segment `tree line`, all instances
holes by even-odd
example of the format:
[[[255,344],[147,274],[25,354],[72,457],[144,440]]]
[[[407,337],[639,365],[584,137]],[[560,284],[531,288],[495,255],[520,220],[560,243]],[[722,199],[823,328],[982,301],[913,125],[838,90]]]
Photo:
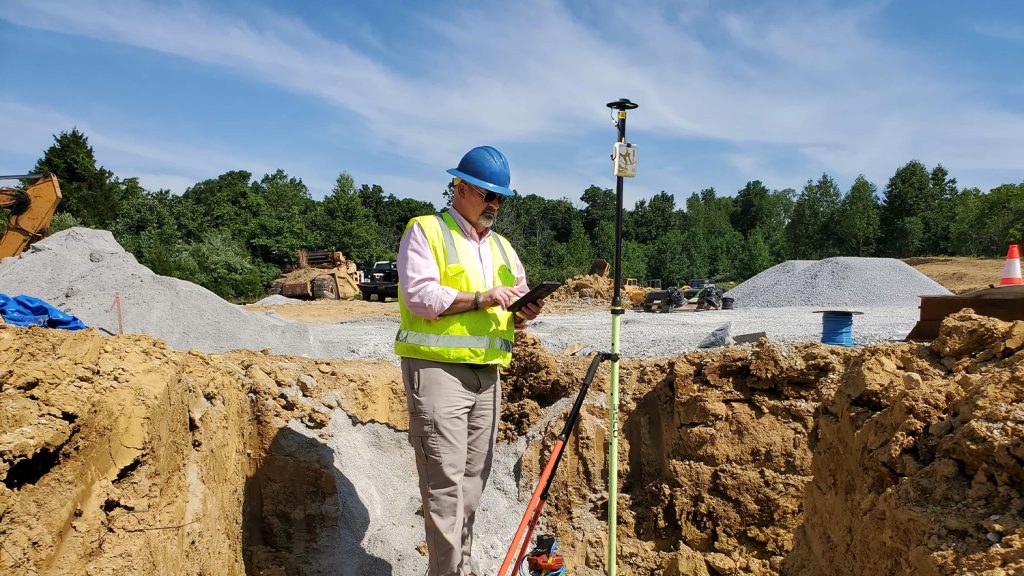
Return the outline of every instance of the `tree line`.
[[[931,169],[914,159],[897,169],[882,191],[860,175],[845,194],[828,174],[807,181],[801,190],[772,190],[759,180],[750,181],[733,196],[720,195],[712,187],[690,195],[678,206],[675,195],[664,191],[623,211],[623,278],[661,279],[664,286],[684,284],[689,278],[706,277],[740,281],[784,260],[850,256],[906,257],[943,255],[998,256],[1024,235],[1024,184],[1004,184],[987,192],[961,187],[940,164]],[[58,134],[32,170],[56,174],[64,197],[50,232],[78,225],[110,230],[120,244],[153,272],[195,282],[234,302],[265,296],[269,283],[294,260],[298,249],[336,249],[363,265],[393,258],[408,219],[438,210],[432,203],[386,194],[379,185],[359,184],[342,171],[330,193],[321,200],[313,199],[303,181],[279,170],[256,179],[247,171],[231,171],[193,185],[180,195],[143,189],[136,178],[121,178],[99,165],[85,135],[76,129]],[[494,228],[511,240],[524,263],[531,283],[587,273],[594,258],[613,259],[616,194],[610,189],[590,185],[579,198],[579,206],[568,198],[548,199],[532,194],[512,196],[502,205]],[[439,208],[447,200],[439,185]]]

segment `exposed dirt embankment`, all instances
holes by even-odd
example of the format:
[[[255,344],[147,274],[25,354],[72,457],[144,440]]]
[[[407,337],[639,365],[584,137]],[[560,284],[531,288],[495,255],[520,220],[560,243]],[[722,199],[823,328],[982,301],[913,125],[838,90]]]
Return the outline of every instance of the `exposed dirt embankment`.
[[[666,359],[621,362],[621,392],[619,571],[623,575],[848,574],[1011,574],[1024,571],[1024,529],[1020,522],[1024,476],[1024,322],[1006,323],[965,313],[948,319],[935,345],[899,344],[849,349],[812,344],[789,346],[765,343]],[[565,454],[545,514],[545,528],[555,531],[575,573],[594,576],[605,573],[607,497],[607,408],[599,401],[609,382],[604,367]],[[564,420],[566,407],[555,418],[542,419],[543,407],[577,391],[588,360],[550,355],[526,341],[508,380],[528,387],[511,398],[516,432],[540,424],[546,432],[524,455],[522,490],[529,491]]]
[[[92,330],[75,333],[0,326],[0,553],[0,574],[237,574],[300,568],[309,535],[280,530],[275,520],[329,501],[337,492],[314,451],[307,451],[312,464],[297,462],[282,431],[287,419],[300,418],[313,429],[326,423],[326,405],[341,405],[361,420],[388,418],[404,411],[397,367],[266,356],[252,351],[212,355],[171,351],[163,342],[142,336],[104,337]],[[330,524],[310,520],[309,531],[318,532]],[[376,391],[370,395],[356,392],[373,381]]]
[[[796,548],[786,564],[788,573],[903,574],[975,574],[996,575],[1024,573],[1024,381],[1024,322],[1003,322],[963,311],[945,320],[939,338],[930,347],[888,346],[867,350],[852,362],[835,397],[822,407],[803,527],[797,531]]]
[[[792,547],[792,531],[801,521],[803,487],[810,479],[811,453],[808,443],[817,405],[837,388],[848,350],[811,344],[793,347],[768,344],[713,352],[697,352],[671,359],[623,361],[620,373],[620,423],[619,569],[621,574],[774,574]],[[592,402],[585,407],[561,465],[548,505],[547,522],[558,535],[578,574],[605,574],[607,495],[607,407]],[[546,362],[534,357],[544,352],[525,353],[530,372],[542,378],[555,375],[541,390],[560,388],[574,394],[586,368],[586,359],[549,356]],[[552,439],[564,424],[564,414],[549,421],[545,440],[532,445],[523,461],[526,479],[536,478]],[[607,364],[594,382],[596,398],[609,387]]]
[[[811,344],[791,346],[766,343],[621,363],[619,572],[622,576],[777,574],[984,574],[990,576],[1024,573],[1024,322],[1001,322],[963,312],[948,319],[934,345],[896,344],[849,349]],[[0,327],[0,574],[305,574],[338,562],[339,539],[358,554],[361,534],[348,534],[343,511],[357,483],[373,482],[373,468],[347,479],[336,470],[336,454],[319,435],[337,406],[358,422],[378,421],[402,431],[407,423],[398,367],[393,364],[315,360],[242,351],[215,355],[176,352],[151,337]],[[540,530],[555,531],[574,575],[596,576],[606,571],[608,411],[608,364],[599,371],[559,470]],[[503,438],[530,440],[517,472],[522,495],[529,494],[591,359],[552,355],[526,333],[504,378]],[[392,558],[376,557],[359,565],[385,573]],[[387,514],[389,508],[364,507],[364,514]],[[287,423],[295,418],[306,424],[299,433]],[[410,512],[402,525],[423,522]]]

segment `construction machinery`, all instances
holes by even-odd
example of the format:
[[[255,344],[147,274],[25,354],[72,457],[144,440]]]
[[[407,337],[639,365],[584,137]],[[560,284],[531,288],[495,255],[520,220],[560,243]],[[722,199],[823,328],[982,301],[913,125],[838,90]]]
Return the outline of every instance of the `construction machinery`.
[[[47,235],[51,220],[61,199],[61,194],[57,178],[51,174],[18,175],[0,176],[0,180],[36,180],[25,188],[15,187],[0,187],[0,208],[10,210],[7,226],[0,240],[0,258],[15,256],[21,253],[31,244],[43,238]]]
[[[345,258],[342,252],[329,250],[308,251],[300,249],[297,254],[297,265],[283,274],[272,283],[270,293],[289,297],[307,299],[351,299],[359,292],[358,283],[359,275],[355,262]]]
[[[684,297],[688,300],[698,297],[701,292],[706,289],[715,287],[715,283],[713,279],[705,278],[699,278],[695,279],[690,279],[688,285],[681,288],[683,289]]]
[[[374,263],[373,267],[363,272],[363,278],[358,284],[363,300],[370,301],[375,294],[379,302],[386,302],[388,297],[398,299],[398,269],[396,261],[379,261]]]
[[[958,295],[930,296],[921,296],[920,319],[906,338],[907,341],[930,341],[937,338],[942,320],[953,313],[966,308],[971,308],[978,314],[1006,321],[1024,320],[1024,285],[1008,285],[986,288]]]

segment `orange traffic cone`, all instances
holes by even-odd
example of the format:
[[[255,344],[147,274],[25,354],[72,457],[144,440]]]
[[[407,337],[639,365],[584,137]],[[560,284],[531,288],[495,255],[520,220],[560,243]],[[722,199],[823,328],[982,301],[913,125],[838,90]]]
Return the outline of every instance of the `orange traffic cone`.
[[[1024,284],[1021,273],[1020,256],[1019,244],[1011,244],[1009,247],[1000,281],[1000,285],[1013,285]]]

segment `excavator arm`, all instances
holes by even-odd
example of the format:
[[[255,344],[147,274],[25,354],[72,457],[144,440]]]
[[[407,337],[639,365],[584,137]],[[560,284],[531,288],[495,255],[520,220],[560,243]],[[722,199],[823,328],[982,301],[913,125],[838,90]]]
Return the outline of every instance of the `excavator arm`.
[[[52,218],[61,199],[61,193],[56,177],[51,174],[32,174],[16,176],[0,176],[0,180],[9,180],[35,178],[36,182],[26,188],[0,187],[0,208],[11,209],[6,230],[0,238],[0,259],[20,254],[32,243],[44,237],[47,232]]]

